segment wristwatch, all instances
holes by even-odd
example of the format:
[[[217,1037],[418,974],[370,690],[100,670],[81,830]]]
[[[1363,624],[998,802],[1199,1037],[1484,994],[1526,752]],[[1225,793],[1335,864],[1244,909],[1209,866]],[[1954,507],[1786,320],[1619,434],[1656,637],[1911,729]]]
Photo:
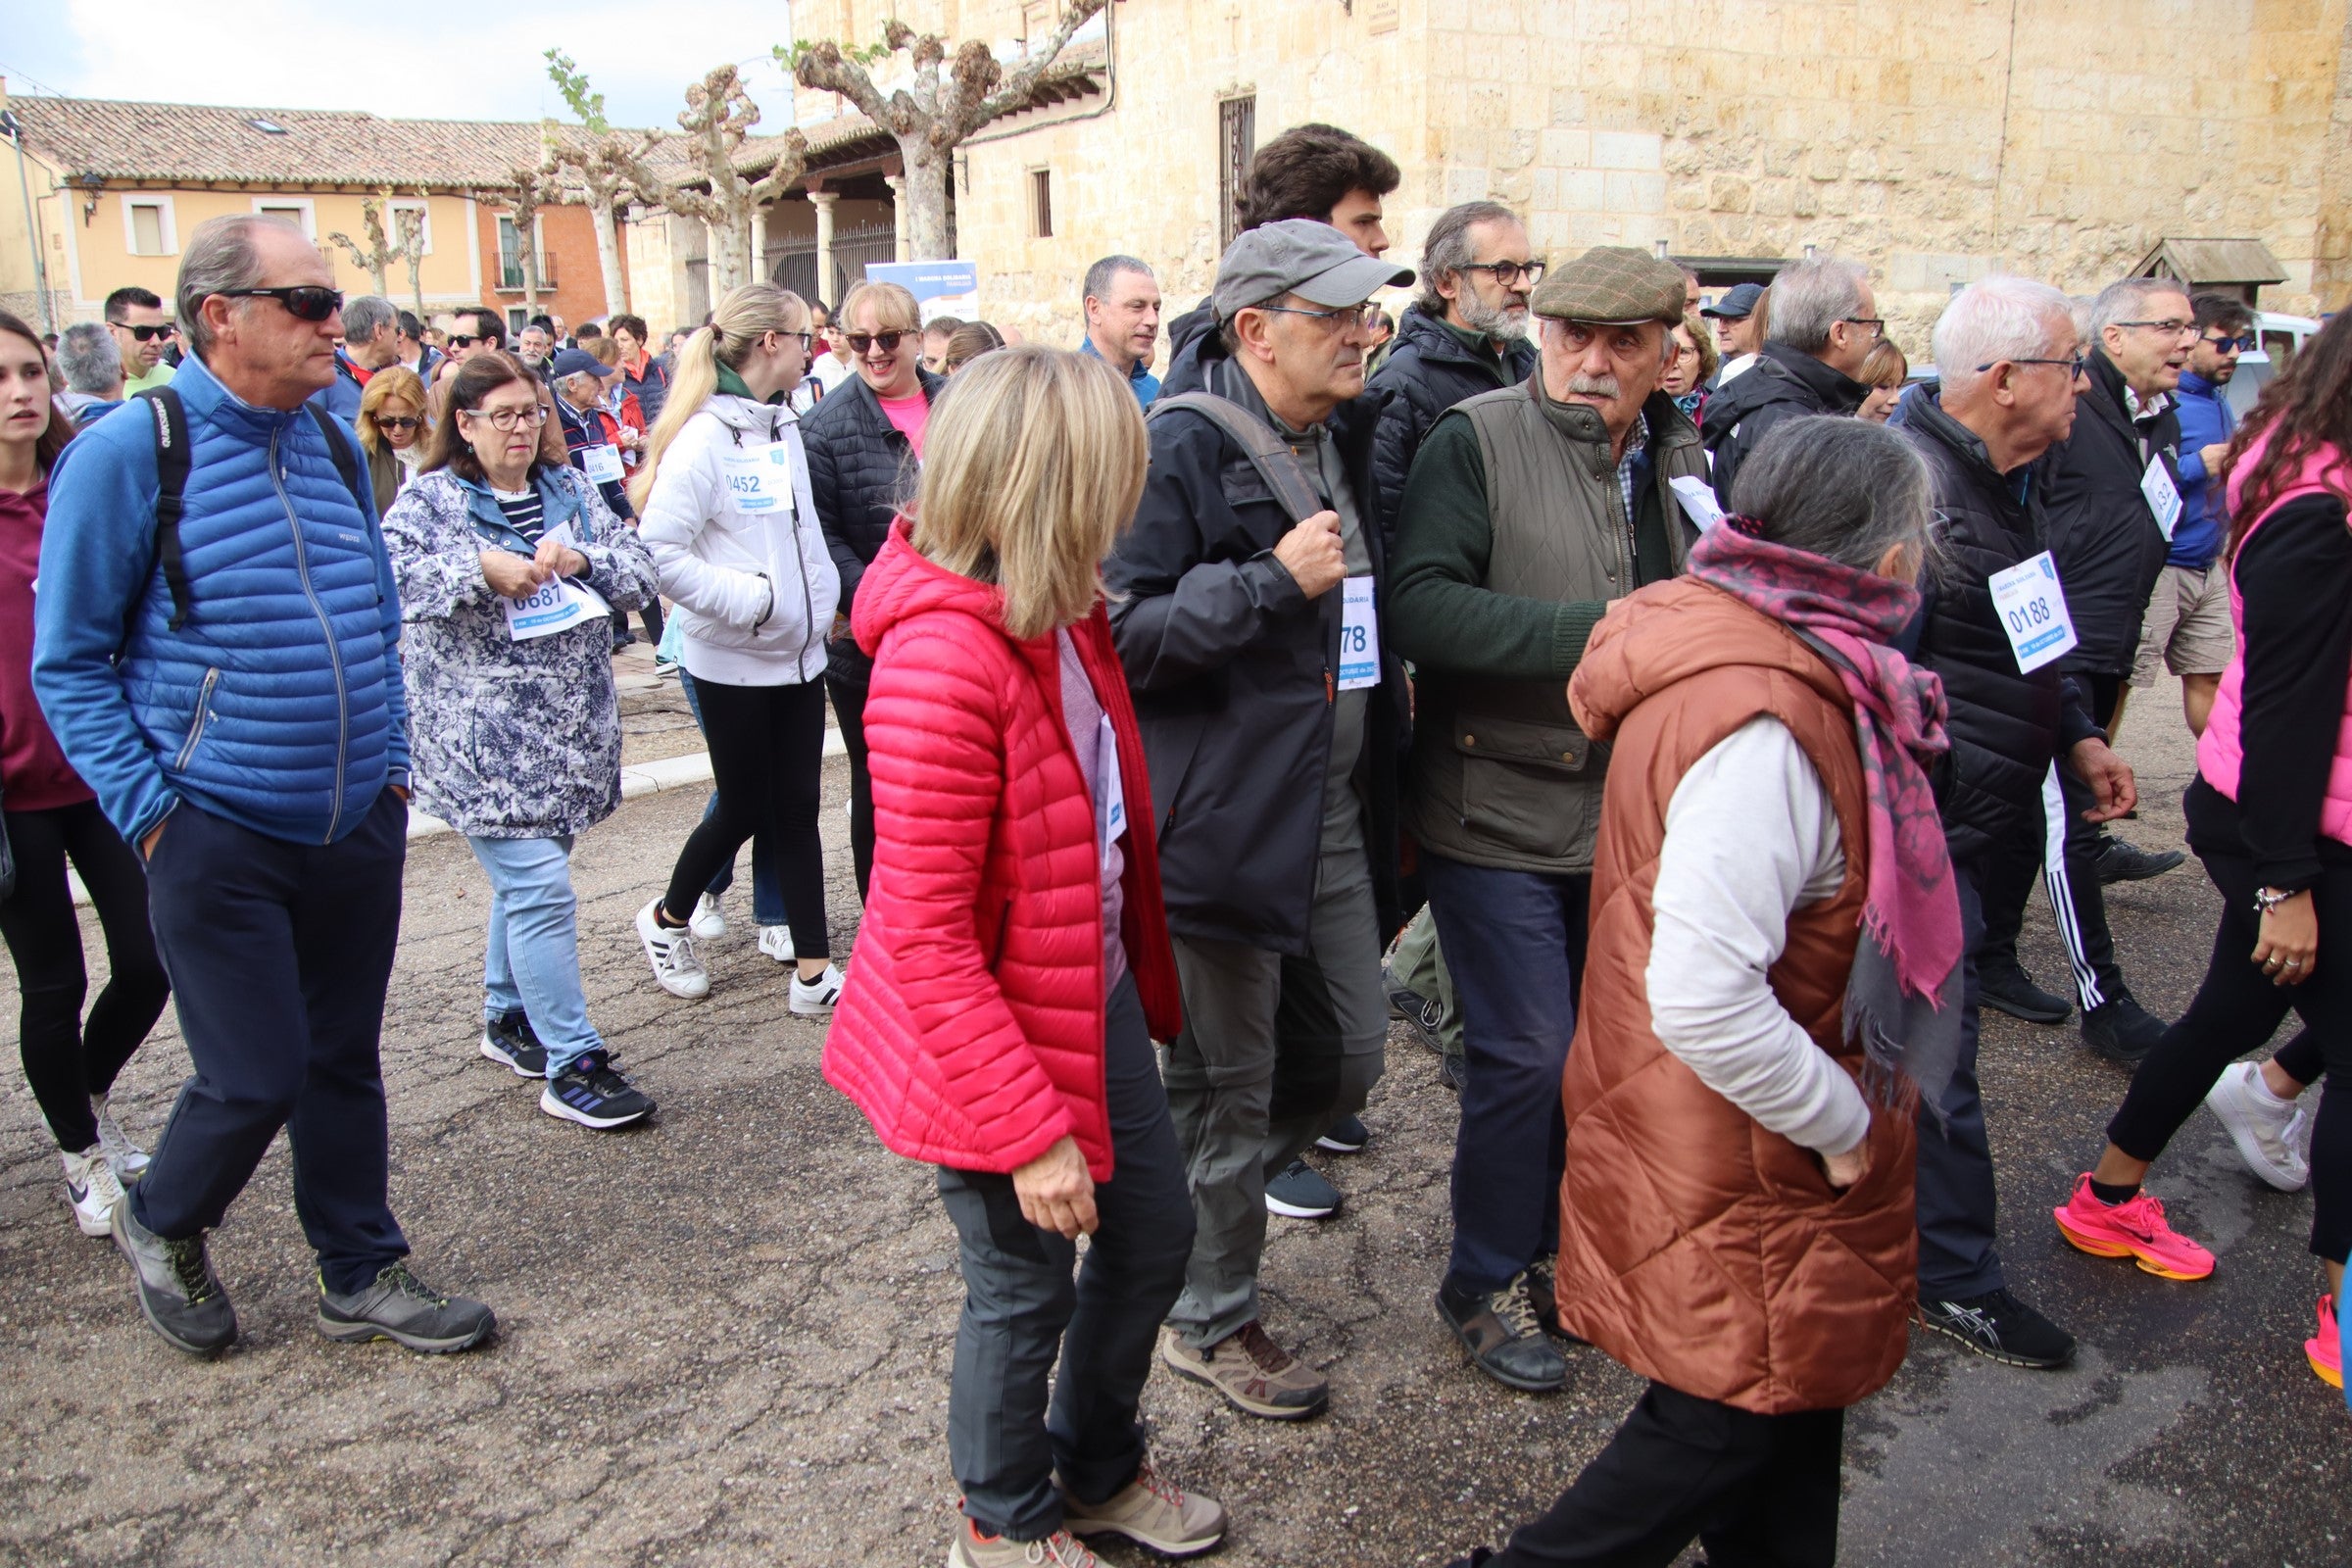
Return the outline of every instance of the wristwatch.
[[[2267,914],[2277,907],[2295,897],[2304,890],[2283,891],[2265,887],[2257,889],[2253,897],[2254,909],[2259,917]]]

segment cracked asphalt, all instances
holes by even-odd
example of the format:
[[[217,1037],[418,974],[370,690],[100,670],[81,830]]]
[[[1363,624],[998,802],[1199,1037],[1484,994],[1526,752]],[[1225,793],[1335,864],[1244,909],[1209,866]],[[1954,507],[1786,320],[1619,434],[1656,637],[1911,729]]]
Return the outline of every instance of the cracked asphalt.
[[[581,839],[576,865],[591,1013],[662,1109],[648,1128],[598,1136],[541,1115],[531,1089],[474,1052],[484,881],[461,839],[412,845],[403,941],[385,1036],[396,1202],[425,1279],[495,1303],[503,1331],[482,1352],[438,1359],[319,1339],[280,1142],[213,1244],[245,1338],[219,1363],[186,1360],[144,1327],[112,1246],[79,1237],[61,1205],[57,1160],[17,1071],[0,1080],[0,1562],[51,1565],[932,1564],[943,1561],[956,1504],[944,1443],[946,1385],[961,1284],[927,1171],[891,1156],[818,1074],[821,1028],[787,1014],[784,970],[757,954],[740,891],[737,931],[710,947],[712,995],[687,1004],[653,987],[629,924],[702,807],[692,791],[644,797]],[[2037,1029],[1991,1016],[1983,1056],[2013,1285],[2082,1338],[2078,1366],[2044,1375],[1992,1366],[1920,1334],[1902,1373],[1849,1421],[1842,1561],[1851,1564],[2325,1564],[2352,1562],[2352,1419],[2302,1363],[2319,1273],[2304,1250],[2310,1200],[2258,1187],[2200,1113],[2150,1184],[2222,1260],[2211,1282],[2176,1285],[2064,1248],[2046,1215],[2095,1151],[2126,1075],[2082,1052],[2073,1028]],[[1250,1421],[1162,1371],[1145,1397],[1162,1466],[1228,1503],[1236,1528],[1218,1562],[1300,1568],[1441,1564],[1544,1505],[1615,1429],[1639,1384],[1591,1350],[1576,1353],[1568,1390],[1548,1398],[1510,1394],[1468,1371],[1429,1305],[1443,1256],[1454,1102],[1400,1028],[1370,1108],[1367,1152],[1324,1163],[1348,1200],[1331,1223],[1275,1222],[1266,1275],[1269,1328],[1332,1376],[1330,1414],[1299,1427]],[[2171,1016],[2201,974],[2218,900],[2194,863],[2110,897],[2127,973],[2146,1005]],[[2141,695],[2123,737],[2146,797],[2132,838],[2173,844],[2192,758],[2170,687]],[[168,1016],[116,1096],[134,1135],[159,1129],[187,1061]],[[836,953],[855,936],[841,761],[829,763],[827,831]],[[2064,973],[2037,898],[2025,956],[2039,974]]]

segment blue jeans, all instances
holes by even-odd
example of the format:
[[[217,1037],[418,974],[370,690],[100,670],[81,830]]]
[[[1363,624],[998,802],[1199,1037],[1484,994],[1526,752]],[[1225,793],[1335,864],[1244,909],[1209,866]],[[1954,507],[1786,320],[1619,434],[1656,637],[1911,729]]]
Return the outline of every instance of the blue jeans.
[[[1462,1018],[1465,1069],[1451,1186],[1453,1236],[1446,1283],[1463,1292],[1491,1293],[1501,1289],[1542,1255],[1557,1250],[1559,1190],[1566,1156],[1561,1084],[1575,1021],[1586,939],[1590,877],[1494,870],[1423,852],[1423,874]]]
[[[776,859],[775,833],[764,830],[755,833],[752,845],[752,858],[755,922],[762,927],[788,925]],[[703,724],[701,706],[694,679],[681,666],[677,677],[700,728]],[[714,898],[722,895],[731,887],[736,870],[732,859],[711,879],[707,891]],[[717,795],[714,790],[707,801],[704,816],[707,820],[717,808]]]
[[[491,881],[492,891],[485,962],[485,1017],[491,1021],[520,1010],[548,1053],[548,1077],[555,1078],[585,1053],[606,1048],[588,1019],[577,952],[576,900],[568,875],[569,834],[551,838],[500,839],[469,836],[469,843]]]

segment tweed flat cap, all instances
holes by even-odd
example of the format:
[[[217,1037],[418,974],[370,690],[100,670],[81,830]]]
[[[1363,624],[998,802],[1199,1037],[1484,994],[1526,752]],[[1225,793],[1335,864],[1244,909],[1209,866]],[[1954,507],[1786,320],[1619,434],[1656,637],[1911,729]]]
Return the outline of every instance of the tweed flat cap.
[[[1530,298],[1534,315],[1606,324],[1630,324],[1652,320],[1678,324],[1683,318],[1686,296],[1686,276],[1675,265],[1635,248],[1605,246],[1592,248],[1570,264],[1548,272]]]

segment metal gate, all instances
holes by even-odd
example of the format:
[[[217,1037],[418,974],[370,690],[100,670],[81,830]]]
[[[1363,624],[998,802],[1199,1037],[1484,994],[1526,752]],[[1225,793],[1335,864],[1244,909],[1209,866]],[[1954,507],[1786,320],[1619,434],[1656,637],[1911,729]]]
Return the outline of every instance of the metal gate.
[[[829,305],[837,304],[852,283],[862,280],[867,264],[892,262],[896,259],[897,239],[894,223],[884,222],[837,229],[832,248],[834,274],[829,288],[819,288],[816,276],[817,253],[814,238],[795,239],[766,252],[774,260],[770,271],[772,280],[807,299],[820,300]]]

